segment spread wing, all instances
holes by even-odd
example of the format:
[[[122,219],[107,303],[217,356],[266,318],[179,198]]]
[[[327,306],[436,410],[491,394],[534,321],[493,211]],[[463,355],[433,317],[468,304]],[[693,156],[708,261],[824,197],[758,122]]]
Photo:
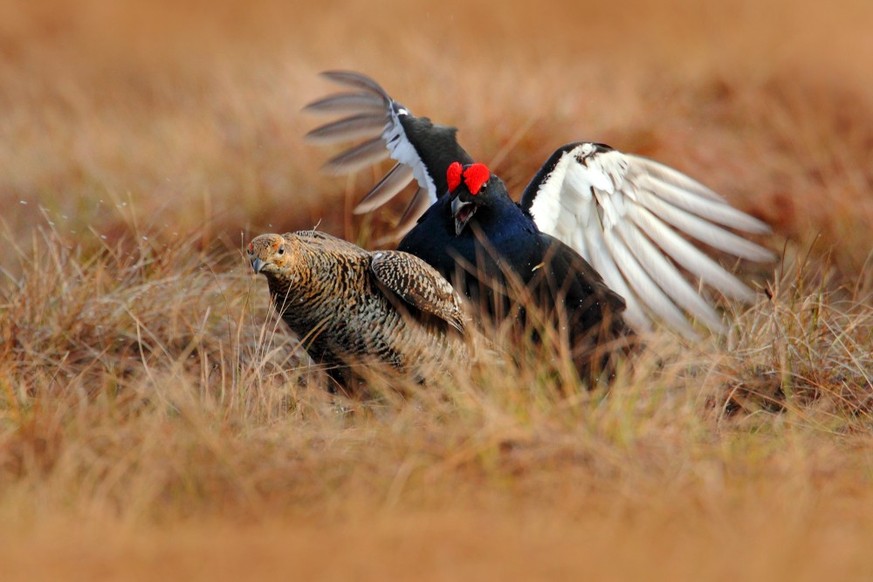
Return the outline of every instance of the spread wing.
[[[539,228],[571,246],[593,265],[610,287],[626,300],[625,318],[637,329],[650,329],[652,319],[659,319],[689,337],[696,337],[685,313],[697,319],[715,332],[723,331],[722,318],[698,290],[699,282],[709,286],[729,297],[745,301],[753,300],[754,292],[688,240],[692,238],[733,256],[754,261],[770,261],[776,257],[769,251],[728,229],[760,235],[771,231],[766,224],[732,207],[718,194],[674,169],[641,157],[625,154],[600,144],[574,143],[558,149],[526,188],[521,201],[522,209],[530,214]],[[692,274],[687,279],[677,266]]]
[[[447,191],[446,171],[451,162],[458,161],[465,164],[474,162],[456,140],[456,128],[433,124],[429,119],[415,117],[403,106],[396,102],[373,80],[359,73],[343,71],[329,71],[321,74],[326,78],[345,87],[348,91],[330,95],[307,105],[303,110],[315,113],[341,115],[345,117],[313,129],[306,136],[309,141],[322,144],[331,144],[362,140],[362,142],[341,152],[326,163],[325,170],[333,174],[350,174],[380,162],[389,157],[397,162],[385,176],[376,184],[355,209],[356,214],[371,212],[397,196],[414,180],[418,187],[396,229],[394,236],[398,239],[408,231],[426,209],[441,195]]]
[[[395,295],[410,305],[421,311],[442,319],[458,331],[464,333],[465,323],[461,301],[449,282],[444,279],[436,270],[422,260],[410,254],[400,251],[377,251],[372,254],[370,270],[382,289]]]

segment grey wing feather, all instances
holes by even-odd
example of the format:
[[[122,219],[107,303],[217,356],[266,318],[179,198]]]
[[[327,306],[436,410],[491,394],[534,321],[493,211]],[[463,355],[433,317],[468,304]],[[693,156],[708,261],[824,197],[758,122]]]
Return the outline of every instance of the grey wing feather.
[[[401,232],[405,232],[411,229],[419,218],[432,203],[428,190],[419,187],[400,219],[397,225],[396,230]]]
[[[324,168],[326,172],[337,175],[356,172],[361,169],[379,162],[389,157],[389,151],[385,149],[384,144],[381,137],[376,137],[360,144],[332,158],[325,164]]]
[[[336,93],[310,103],[304,107],[304,111],[320,114],[361,113],[382,114],[383,119],[386,106],[382,97],[372,93]]]
[[[307,133],[305,138],[310,141],[325,144],[343,142],[351,139],[380,137],[383,131],[385,123],[384,117],[365,113],[350,116],[321,126]]]
[[[305,106],[303,110],[318,114],[351,114],[342,119],[319,126],[305,135],[308,141],[324,145],[361,139],[368,140],[344,150],[325,164],[324,172],[334,175],[351,174],[390,157],[398,163],[365,197],[354,210],[356,215],[371,212],[398,196],[413,180],[417,181],[419,188],[412,197],[398,226],[386,240],[397,240],[405,233],[440,193],[415,147],[407,136],[400,120],[402,116],[411,115],[407,109],[395,102],[379,84],[365,75],[349,71],[328,71],[321,74],[327,79],[354,91],[338,93],[320,99]]]
[[[408,166],[398,163],[375,185],[367,195],[358,205],[353,212],[359,214],[370,212],[381,206],[409,185],[414,178],[413,173],[413,169]]]
[[[331,70],[333,71],[324,71],[320,75],[338,84],[366,91],[380,95],[386,98],[388,97],[383,88],[373,80],[362,74],[352,71]]]
[[[440,318],[460,332],[464,332],[465,320],[460,299],[449,282],[428,264],[414,256],[400,251],[377,251],[372,254],[370,269],[372,274],[380,285],[410,305],[421,311]]]

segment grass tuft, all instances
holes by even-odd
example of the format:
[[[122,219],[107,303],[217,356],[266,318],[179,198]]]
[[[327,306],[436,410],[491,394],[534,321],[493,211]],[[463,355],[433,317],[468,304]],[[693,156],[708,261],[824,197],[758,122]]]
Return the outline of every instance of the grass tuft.
[[[26,4],[0,1],[0,203],[0,449],[0,553],[5,580],[71,577],[274,577],[282,570],[302,578],[332,577],[454,579],[491,573],[511,578],[630,578],[867,579],[872,570],[873,492],[873,307],[873,106],[869,2],[728,2],[719,6],[684,0],[622,4],[563,2],[549,8],[450,1],[442,6],[330,3],[305,7],[269,0],[238,6],[231,2],[121,2],[49,0]],[[368,218],[349,213],[379,172],[344,181],[322,177],[317,170],[330,153],[305,145],[301,136],[316,123],[298,110],[328,89],[317,71],[348,67],[371,75],[414,112],[459,127],[464,146],[519,191],[549,153],[563,143],[588,138],[661,160],[691,174],[775,228],[765,243],[785,257],[775,271],[748,272],[763,291],[754,306],[722,305],[733,323],[728,336],[691,343],[661,331],[645,337],[646,349],[621,365],[611,389],[583,390],[548,344],[483,350],[468,374],[449,373],[426,387],[373,383],[372,399],[336,397],[271,310],[265,282],[251,275],[239,249],[256,234],[314,227],[366,245],[387,233],[402,206]]]

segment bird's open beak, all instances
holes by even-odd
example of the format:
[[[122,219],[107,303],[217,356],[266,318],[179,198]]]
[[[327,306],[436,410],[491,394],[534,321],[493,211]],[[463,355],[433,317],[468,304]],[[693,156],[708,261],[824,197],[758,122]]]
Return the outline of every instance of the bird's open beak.
[[[452,211],[455,221],[455,226],[456,236],[460,235],[466,225],[476,212],[476,205],[472,202],[462,202],[459,197],[455,197],[451,204]]]
[[[256,257],[251,257],[250,261],[255,274],[260,274],[261,270],[266,263],[260,259]]]

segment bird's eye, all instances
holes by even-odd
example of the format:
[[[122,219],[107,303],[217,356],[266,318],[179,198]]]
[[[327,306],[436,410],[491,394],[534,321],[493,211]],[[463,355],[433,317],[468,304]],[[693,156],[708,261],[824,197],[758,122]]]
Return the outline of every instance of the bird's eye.
[[[279,255],[283,255],[285,252],[285,247],[281,245],[277,251],[278,256]]]

